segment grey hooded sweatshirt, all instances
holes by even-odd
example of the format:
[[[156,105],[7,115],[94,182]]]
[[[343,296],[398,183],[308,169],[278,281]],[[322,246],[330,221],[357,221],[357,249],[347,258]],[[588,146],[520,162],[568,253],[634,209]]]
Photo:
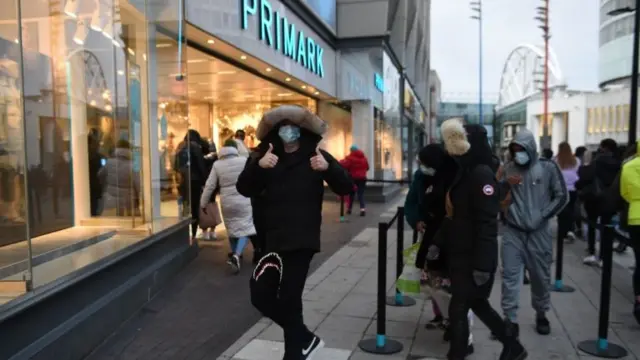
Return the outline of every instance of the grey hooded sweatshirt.
[[[527,152],[530,158],[529,164],[525,166],[519,166],[512,160],[507,163],[504,168],[506,176],[518,175],[522,176],[522,183],[511,186],[511,203],[506,214],[506,221],[508,225],[525,232],[534,232],[547,224],[548,220],[557,215],[568,204],[568,192],[560,170],[554,162],[540,158],[537,153],[537,147],[534,136],[530,131],[525,129],[518,133],[510,145],[516,144],[522,146]]]

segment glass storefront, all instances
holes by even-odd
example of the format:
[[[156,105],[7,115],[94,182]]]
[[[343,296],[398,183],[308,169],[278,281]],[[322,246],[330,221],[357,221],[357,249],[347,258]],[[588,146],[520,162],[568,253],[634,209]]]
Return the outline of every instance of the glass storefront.
[[[0,291],[0,304],[6,303],[29,291],[49,284],[179,222],[182,216],[176,211],[162,211],[160,204],[165,181],[158,156],[176,145],[167,137],[162,138],[163,129],[179,120],[158,118],[163,104],[169,101],[187,103],[187,87],[177,76],[166,87],[157,85],[165,79],[164,67],[178,68],[187,64],[176,41],[155,31],[161,27],[175,28],[180,20],[180,0],[157,1],[151,10],[144,1],[107,0],[0,0],[3,20],[0,24],[0,180]],[[184,105],[183,116],[188,116]]]
[[[399,93],[400,79],[400,75],[397,69],[387,54],[383,52],[384,88],[382,117],[376,110],[374,135],[375,137],[374,167],[376,170],[376,178],[389,179],[394,179],[398,180],[402,178],[402,147],[401,107]]]

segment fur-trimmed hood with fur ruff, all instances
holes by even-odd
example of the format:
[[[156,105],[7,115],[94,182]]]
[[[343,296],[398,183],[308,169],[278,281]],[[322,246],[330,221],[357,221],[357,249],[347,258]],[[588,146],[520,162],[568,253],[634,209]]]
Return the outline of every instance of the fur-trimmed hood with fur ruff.
[[[287,120],[319,136],[323,136],[327,130],[328,126],[326,122],[306,108],[298,105],[282,105],[264,113],[262,118],[259,123],[256,132],[257,139],[261,141],[265,139],[270,132],[282,121]]]
[[[468,140],[466,130],[461,118],[453,118],[445,121],[441,124],[440,130],[445,149],[450,156],[461,156],[468,152],[471,146]]]

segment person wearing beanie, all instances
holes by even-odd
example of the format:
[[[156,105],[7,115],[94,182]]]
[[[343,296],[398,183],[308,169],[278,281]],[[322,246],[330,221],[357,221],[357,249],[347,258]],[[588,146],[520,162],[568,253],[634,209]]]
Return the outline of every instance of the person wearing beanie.
[[[449,304],[449,319],[450,345],[448,355],[448,360],[462,360],[466,358],[469,335],[468,311],[472,310],[477,316],[484,323],[503,345],[501,360],[522,360],[527,357],[527,353],[515,334],[510,332],[500,315],[494,310],[489,302],[498,265],[498,214],[500,210],[500,185],[496,179],[497,166],[488,142],[485,127],[478,125],[465,125],[457,118],[446,120],[440,127],[446,152],[454,159],[458,166],[456,174],[445,197],[445,218],[433,244],[428,251],[427,260],[437,259],[440,251],[446,251],[447,255],[452,297]]]
[[[364,197],[364,194],[366,186],[366,178],[369,167],[368,161],[365,155],[356,145],[352,145],[350,149],[350,154],[343,159],[340,163],[343,167],[351,176],[355,185],[355,190],[352,191],[349,196],[349,200],[347,208],[347,214],[351,215],[354,200],[357,193],[360,206],[360,216],[366,216],[366,209]]]

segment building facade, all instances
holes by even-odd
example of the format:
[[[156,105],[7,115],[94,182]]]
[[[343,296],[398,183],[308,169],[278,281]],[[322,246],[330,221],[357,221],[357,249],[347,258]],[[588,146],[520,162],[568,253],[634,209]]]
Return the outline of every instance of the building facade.
[[[169,247],[144,261],[166,261],[171,253],[171,271],[196,252],[188,234],[190,186],[187,169],[175,159],[181,147],[188,147],[187,130],[197,130],[210,147],[219,146],[239,129],[245,130],[247,147],[257,146],[256,127],[264,111],[283,104],[295,104],[309,108],[328,122],[330,128],[321,145],[340,160],[353,143],[364,150],[372,165],[368,178],[393,180],[404,179],[411,174],[416,151],[424,143],[429,101],[429,2],[416,0],[355,2],[343,0],[99,0],[0,0],[4,16],[0,32],[0,81],[3,93],[0,104],[0,245],[0,332],[7,319],[28,315],[24,306],[35,306],[54,294],[90,283],[80,281],[109,268],[159,246]],[[15,335],[15,346],[0,349],[0,358],[11,358],[30,337],[41,336],[33,332]],[[87,338],[85,351],[100,337]],[[123,284],[113,284],[102,289],[109,291]],[[168,233],[178,237],[167,244]]]
[[[629,99],[630,93],[628,88],[602,92],[578,92],[563,94],[558,94],[549,100],[549,112],[547,126],[550,130],[551,142],[551,149],[556,151],[560,142],[567,141],[574,148],[578,146],[585,146],[592,150],[596,150],[601,140],[611,138],[622,144],[626,144],[628,138],[629,116]],[[538,134],[538,146],[544,125],[543,102],[541,98],[533,98],[526,103],[527,115],[527,126],[534,134]]]
[[[600,0],[599,51],[599,66],[598,73],[600,86],[605,87],[611,85],[625,84],[628,85],[631,74],[634,24],[634,17],[633,12],[625,13],[613,16],[608,14],[613,10],[625,8],[636,8],[636,0]]]

